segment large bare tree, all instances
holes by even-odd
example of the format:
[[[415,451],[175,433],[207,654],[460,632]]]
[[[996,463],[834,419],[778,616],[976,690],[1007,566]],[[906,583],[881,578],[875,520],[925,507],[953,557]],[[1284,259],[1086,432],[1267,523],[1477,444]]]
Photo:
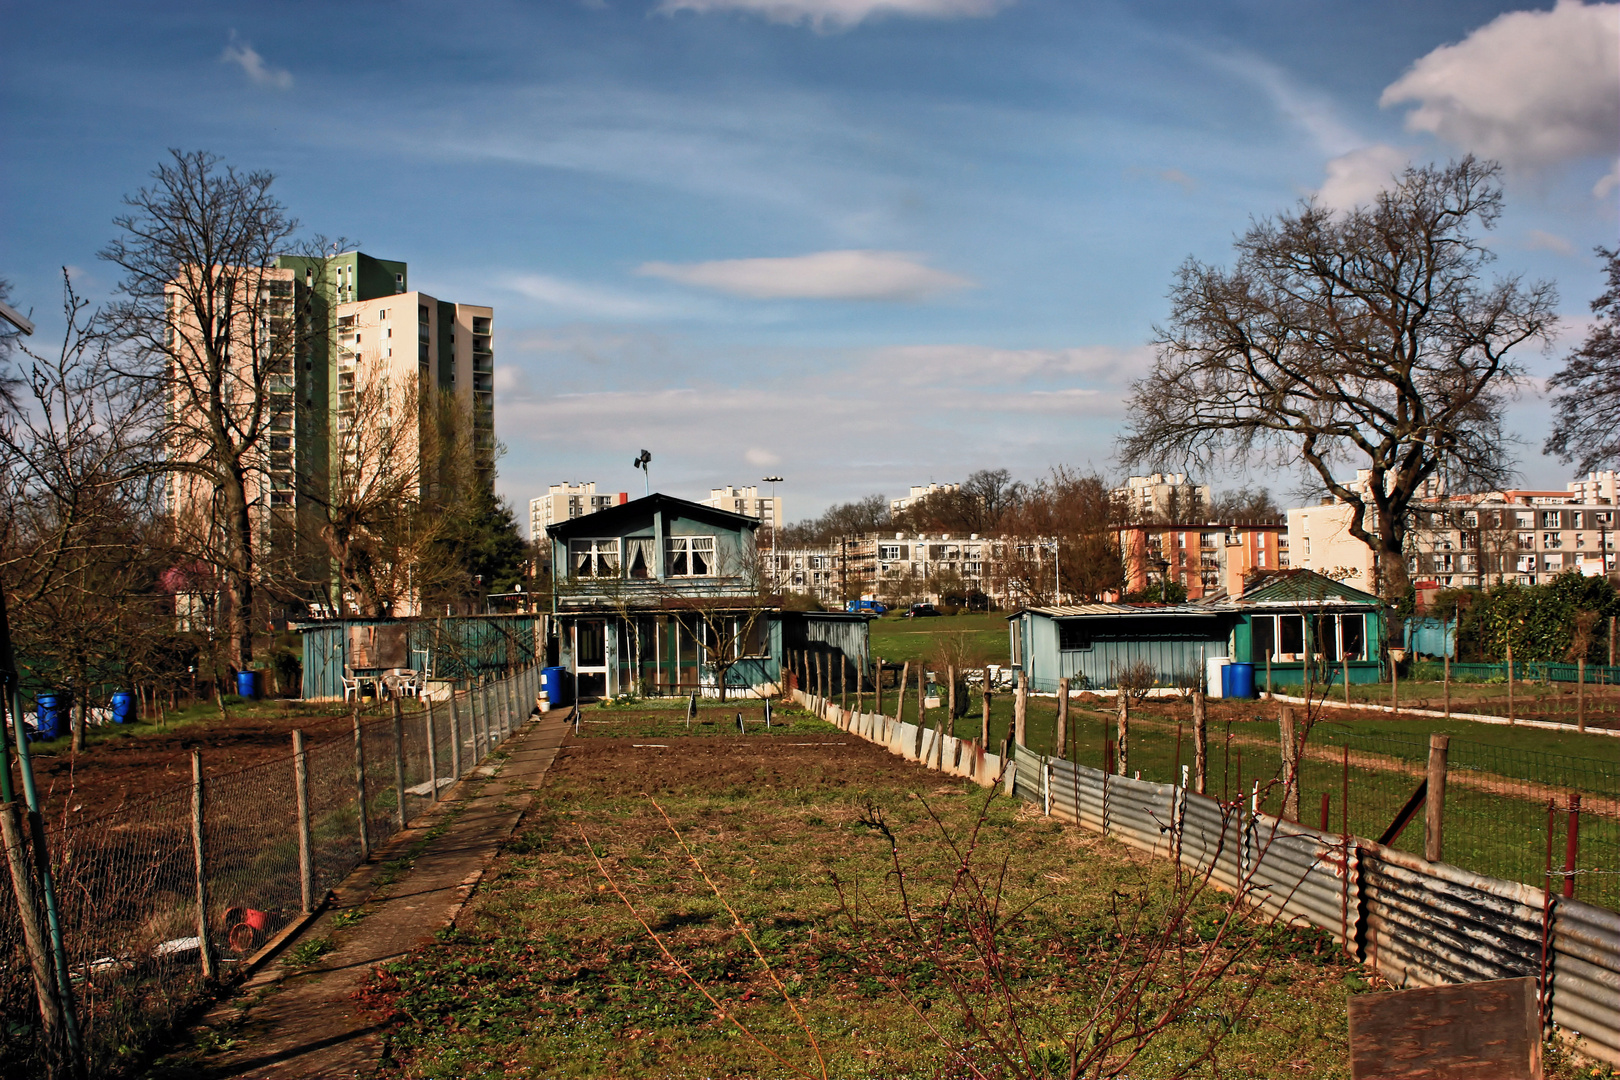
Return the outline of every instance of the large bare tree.
[[[1553,287],[1510,276],[1487,282],[1483,275],[1492,255],[1474,232],[1492,227],[1503,207],[1498,165],[1469,157],[1449,165],[1409,168],[1370,205],[1341,213],[1307,201],[1297,211],[1255,223],[1236,244],[1237,261],[1229,270],[1189,260],[1177,272],[1168,327],[1158,329],[1158,355],[1151,373],[1133,385],[1121,455],[1127,462],[1210,464],[1229,455],[1287,465],[1302,462],[1326,490],[1352,508],[1348,529],[1376,554],[1381,595],[1392,602],[1410,588],[1404,552],[1409,507],[1431,477],[1456,490],[1490,489],[1511,476],[1511,462],[1501,426],[1501,406],[1523,375],[1512,350],[1547,336],[1555,321]],[[1366,470],[1359,484],[1344,473]]]
[[[222,587],[216,618],[226,641],[227,663],[240,670],[251,661],[261,501],[271,498],[264,483],[271,431],[291,428],[298,336],[289,275],[275,268],[299,225],[270,191],[274,177],[268,172],[240,173],[212,153],[176,151],[153,172],[154,183],[125,198],[128,212],[114,219],[121,233],[99,254],[124,271],[120,301],[111,308],[119,332],[140,350],[148,374],[161,384],[168,399],[167,464],[173,475],[170,511],[180,517],[189,512],[204,523],[200,546],[218,571]]]
[[[1606,263],[1607,289],[1590,305],[1597,318],[1582,345],[1566,359],[1564,367],[1548,381],[1548,388],[1560,391],[1554,396],[1555,426],[1543,449],[1567,462],[1576,460],[1583,471],[1620,464],[1620,246],[1613,250],[1598,248],[1598,254]]]

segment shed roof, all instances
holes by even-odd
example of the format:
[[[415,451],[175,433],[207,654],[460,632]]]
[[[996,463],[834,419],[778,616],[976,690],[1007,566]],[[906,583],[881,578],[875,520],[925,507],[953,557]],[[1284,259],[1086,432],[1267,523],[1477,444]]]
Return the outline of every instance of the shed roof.
[[[1307,604],[1350,604],[1382,606],[1380,598],[1308,569],[1272,570],[1252,582],[1236,600],[1238,606],[1280,604],[1295,606]]]
[[[1008,617],[1013,619],[1026,612],[1053,618],[1105,617],[1129,618],[1134,617],[1193,617],[1210,618],[1237,613],[1236,608],[1229,604],[1143,604],[1090,603],[1075,605],[1054,605],[1027,608]]]
[[[648,496],[547,526],[548,535],[561,539],[577,536],[600,536],[611,533],[623,524],[660,511],[674,511],[683,516],[738,529],[757,530],[763,522],[759,519],[660,493],[654,493]]]

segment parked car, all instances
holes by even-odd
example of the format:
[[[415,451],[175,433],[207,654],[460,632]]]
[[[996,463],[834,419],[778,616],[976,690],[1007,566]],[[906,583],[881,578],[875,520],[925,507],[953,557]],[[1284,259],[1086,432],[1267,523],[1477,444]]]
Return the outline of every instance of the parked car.
[[[937,617],[941,614],[932,603],[914,603],[905,614],[904,618]]]
[[[848,600],[846,604],[846,612],[855,613],[867,613],[880,616],[888,612],[888,608],[880,602],[873,600]]]

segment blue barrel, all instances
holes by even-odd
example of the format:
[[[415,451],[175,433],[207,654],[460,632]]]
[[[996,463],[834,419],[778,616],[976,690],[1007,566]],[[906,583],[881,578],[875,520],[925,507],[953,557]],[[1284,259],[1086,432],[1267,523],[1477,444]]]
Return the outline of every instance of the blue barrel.
[[[123,723],[132,722],[136,717],[136,702],[135,697],[131,692],[119,691],[112,694],[110,699],[112,718],[115,723]]]
[[[1254,667],[1253,663],[1233,663],[1227,665],[1223,672],[1229,673],[1223,679],[1230,687],[1228,696],[1236,698],[1253,698],[1255,694]]]
[[[37,726],[34,737],[40,739],[56,739],[62,732],[64,722],[68,720],[72,701],[71,695],[65,692],[40,694],[36,696]]]
[[[255,699],[259,696],[258,671],[239,671],[236,676],[237,693],[239,697],[250,700]]]
[[[1220,668],[1220,695],[1223,699],[1232,697],[1232,664],[1223,664]]]
[[[551,706],[555,707],[569,703],[569,696],[567,688],[567,668],[560,666],[542,667],[541,676],[541,688]]]

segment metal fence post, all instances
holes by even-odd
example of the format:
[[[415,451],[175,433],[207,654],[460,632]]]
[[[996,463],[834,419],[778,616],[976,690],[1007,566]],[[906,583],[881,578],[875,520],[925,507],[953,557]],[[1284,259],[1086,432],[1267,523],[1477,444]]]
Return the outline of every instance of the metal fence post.
[[[57,1049],[63,1033],[64,1020],[48,943],[39,915],[39,904],[25,853],[21,819],[16,802],[6,802],[0,809],[0,820],[8,866],[21,921],[25,948],[33,975],[45,1044]],[[19,723],[19,733],[22,738],[28,737]]]
[[[192,790],[191,827],[194,858],[197,907],[197,923],[201,968],[204,980],[216,979],[217,969],[209,936],[208,915],[209,901],[204,839],[204,787],[200,750],[192,752]]]
[[[424,701],[424,728],[431,801],[438,801],[438,782],[436,747],[436,733],[432,699]]]
[[[358,816],[358,834],[362,862],[369,860],[371,852],[371,847],[367,817],[366,794],[365,760],[360,712],[357,704],[353,714],[354,754],[355,758],[355,784]]]
[[[292,734],[294,774],[299,850],[299,866],[301,909],[305,914],[314,908],[312,850],[307,752],[303,731],[295,729]]]
[[[1431,733],[1429,741],[1425,814],[1425,860],[1432,862],[1442,861],[1444,800],[1447,775],[1449,735],[1441,733]]]
[[[395,789],[396,789],[398,825],[401,830],[407,827],[403,720],[398,696],[393,696],[391,702]]]

